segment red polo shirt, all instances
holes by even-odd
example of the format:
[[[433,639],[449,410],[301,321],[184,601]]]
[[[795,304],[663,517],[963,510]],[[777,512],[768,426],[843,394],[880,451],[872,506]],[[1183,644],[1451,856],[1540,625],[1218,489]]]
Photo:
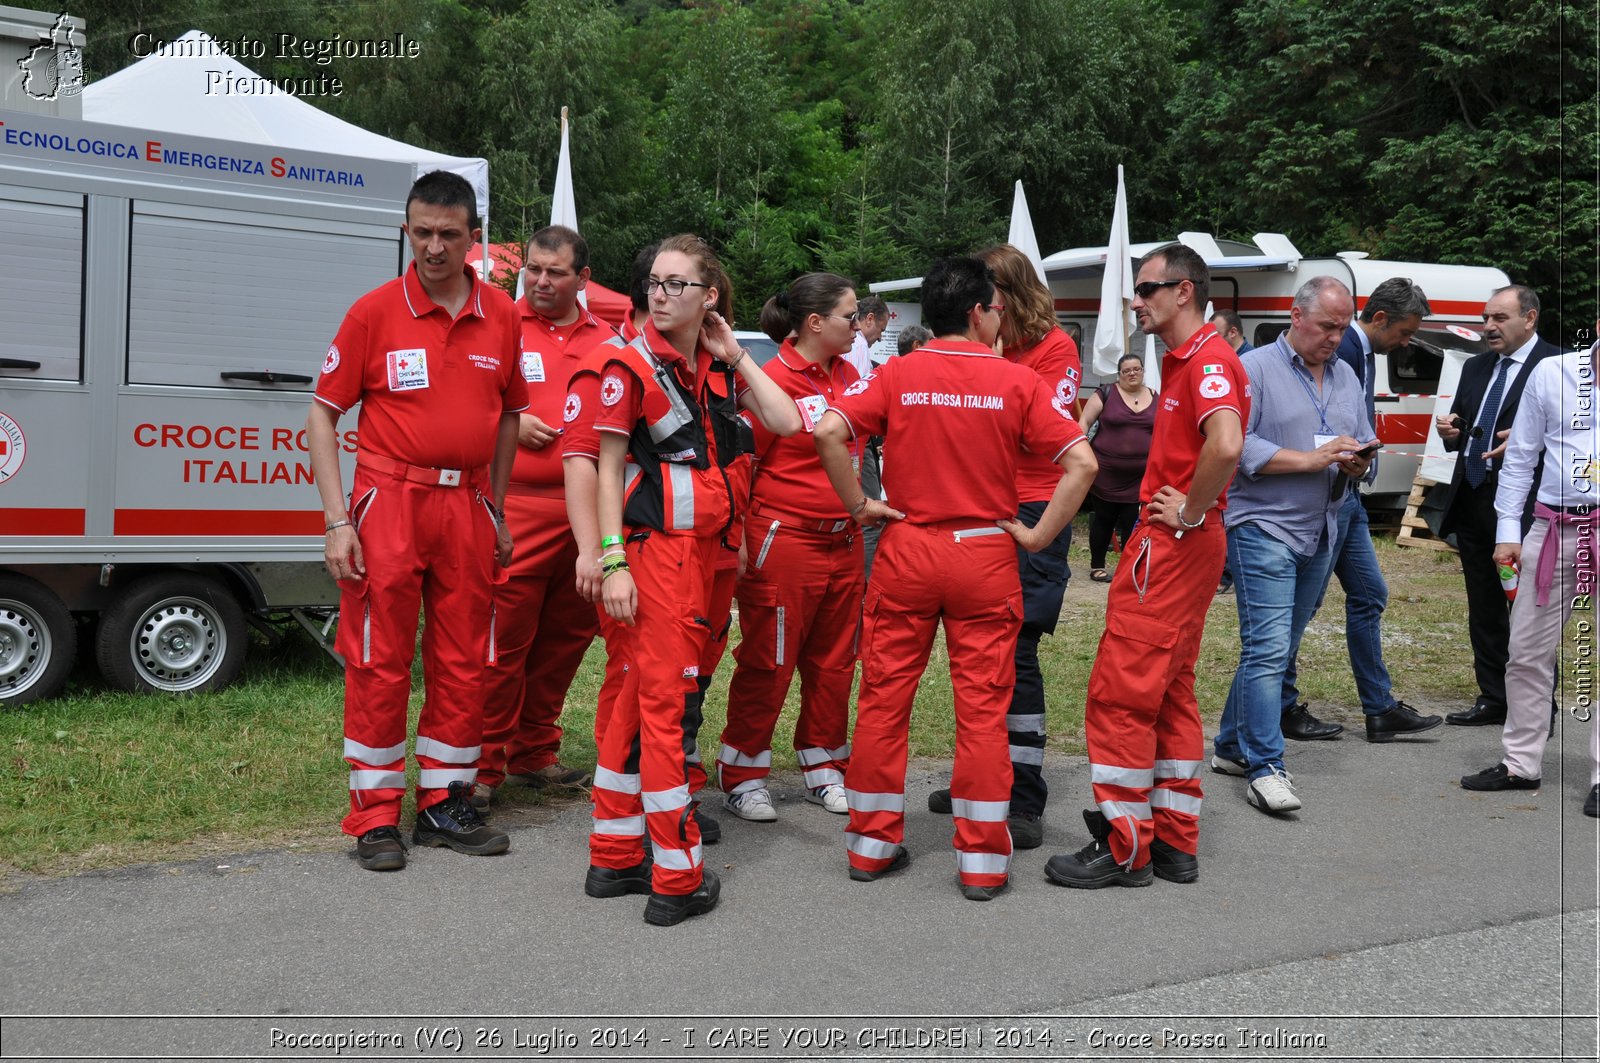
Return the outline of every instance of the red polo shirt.
[[[679,382],[697,398],[702,410],[701,421],[706,440],[708,467],[692,470],[696,511],[693,519],[696,529],[720,529],[729,519],[729,485],[717,461],[715,438],[706,406],[707,381],[715,360],[707,348],[698,348],[693,378],[688,373],[686,359],[662,336],[652,321],[645,325],[644,338],[649,351],[674,374]],[[630,436],[641,419],[653,422],[668,413],[668,398],[653,384],[647,385],[636,376],[628,361],[620,360],[612,349],[602,346],[598,352],[611,354],[600,377],[595,429],[599,432]],[[741,380],[735,385],[737,394],[742,395],[746,389]]]
[[[812,435],[823,414],[860,378],[858,371],[842,356],[834,357],[826,368],[807,361],[790,341],[784,341],[776,357],[763,367],[768,377],[795,401],[800,413],[803,431],[787,438],[775,435],[757,422],[755,428],[757,467],[751,498],[753,503],[806,517],[839,520],[847,516],[818,459]],[[852,442],[853,457],[859,448]]]
[[[1035,371],[1001,358],[982,345],[962,340],[938,339],[923,348],[884,363],[875,374],[851,387],[836,406],[857,436],[884,435],[884,485],[892,505],[916,524],[961,518],[996,520],[1014,516],[1018,508],[1017,475],[1021,447],[1056,460],[1067,448],[1085,441],[1082,430]]]
[[[361,448],[412,464],[443,468],[474,468],[493,460],[499,415],[526,410],[529,396],[518,368],[520,329],[512,300],[503,292],[480,281],[473,269],[464,270],[473,285],[462,313],[454,319],[425,294],[413,263],[403,275],[360,298],[350,309],[328,351],[315,392],[316,400],[342,414],[359,402],[358,432]]]
[[[1068,414],[1075,416],[1075,404],[1081,379],[1081,360],[1076,344],[1060,327],[1054,327],[1033,345],[1020,349],[1014,357],[1010,349],[1004,352],[1007,359],[1034,370],[1062,404]],[[1020,502],[1049,501],[1062,474],[1062,468],[1041,454],[1025,451],[1019,459],[1018,492]]]
[[[616,332],[579,305],[577,320],[567,325],[556,325],[534,310],[525,298],[516,304],[520,316],[522,347],[519,366],[528,391],[530,403],[527,412],[559,432],[563,432],[569,382],[582,363],[583,357],[594,347],[616,336]],[[559,487],[563,484],[562,442],[558,440],[536,450],[518,446],[512,473],[512,482]]]
[[[1242,425],[1248,422],[1250,403],[1248,377],[1230,345],[1208,323],[1181,345],[1167,352],[1162,361],[1160,405],[1155,416],[1148,462],[1140,493],[1141,503],[1148,503],[1162,486],[1169,485],[1186,494],[1192,483],[1198,458],[1206,438],[1200,429],[1206,419],[1220,410],[1231,410],[1239,416]],[[1226,509],[1226,487],[1217,499],[1217,509]]]

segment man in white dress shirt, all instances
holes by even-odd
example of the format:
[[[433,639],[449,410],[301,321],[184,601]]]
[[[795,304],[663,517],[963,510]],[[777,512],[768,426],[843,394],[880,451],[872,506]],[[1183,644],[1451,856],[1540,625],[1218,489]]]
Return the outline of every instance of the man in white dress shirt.
[[[1541,761],[1550,730],[1548,712],[1556,684],[1558,656],[1568,657],[1560,671],[1563,701],[1576,699],[1572,719],[1589,727],[1593,764],[1585,815],[1600,816],[1600,728],[1594,718],[1593,690],[1575,689],[1577,663],[1593,660],[1579,645],[1562,655],[1562,632],[1574,608],[1593,614],[1597,507],[1600,478],[1596,455],[1596,362],[1599,342],[1588,350],[1547,358],[1533,367],[1503,456],[1495,502],[1498,520],[1494,561],[1501,566],[1520,566],[1521,575],[1510,617],[1509,657],[1505,675],[1507,714],[1502,736],[1503,762],[1461,780],[1464,789],[1486,791],[1538,788],[1541,782]],[[1536,491],[1535,522],[1525,538],[1519,540],[1523,513],[1529,492]],[[1592,621],[1575,639],[1595,637]],[[1534,471],[1543,456],[1543,474],[1535,488]]]

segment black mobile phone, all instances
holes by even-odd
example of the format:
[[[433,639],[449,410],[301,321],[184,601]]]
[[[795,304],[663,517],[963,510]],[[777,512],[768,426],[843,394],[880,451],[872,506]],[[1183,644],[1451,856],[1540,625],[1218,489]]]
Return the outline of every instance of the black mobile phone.
[[[1369,457],[1377,452],[1382,446],[1381,441],[1375,441],[1355,452],[1356,456],[1362,458]]]

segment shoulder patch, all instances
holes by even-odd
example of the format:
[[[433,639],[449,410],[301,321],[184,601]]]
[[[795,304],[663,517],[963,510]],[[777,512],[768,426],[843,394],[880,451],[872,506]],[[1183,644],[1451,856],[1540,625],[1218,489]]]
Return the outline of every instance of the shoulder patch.
[[[843,393],[845,397],[853,396],[864,392],[868,389],[870,382],[875,374],[859,380],[848,387]]]
[[[332,373],[337,368],[340,363],[340,352],[336,344],[330,344],[325,357],[321,372],[324,374]]]
[[[624,385],[622,379],[615,373],[605,375],[602,383],[601,400],[604,406],[614,406],[620,401],[624,393]]]
[[[582,407],[581,400],[576,393],[568,393],[563,410],[563,421],[569,423],[573,421],[580,415]]]
[[[1218,374],[1206,376],[1198,386],[1199,395],[1208,399],[1220,399],[1231,393],[1231,385],[1225,376]]]

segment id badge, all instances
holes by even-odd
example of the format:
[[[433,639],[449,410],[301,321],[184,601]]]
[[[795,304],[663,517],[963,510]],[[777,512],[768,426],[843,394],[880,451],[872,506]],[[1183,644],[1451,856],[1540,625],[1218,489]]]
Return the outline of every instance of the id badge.
[[[1337,434],[1328,434],[1318,433],[1313,435],[1313,449],[1319,448],[1338,438]]]

